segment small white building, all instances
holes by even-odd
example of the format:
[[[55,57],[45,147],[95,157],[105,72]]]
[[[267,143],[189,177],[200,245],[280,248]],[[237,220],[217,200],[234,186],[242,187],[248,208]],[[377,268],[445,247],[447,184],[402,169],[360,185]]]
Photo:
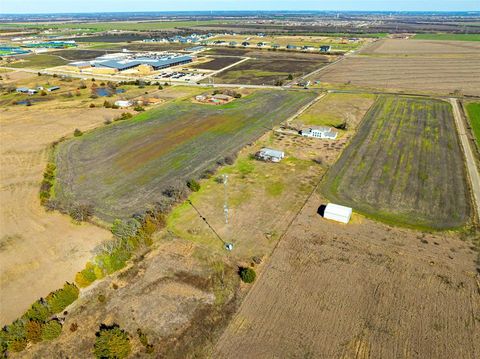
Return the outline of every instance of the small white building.
[[[325,127],[321,126],[323,127],[312,127],[308,129],[304,130],[301,130],[300,133],[302,136],[326,139],[336,139],[338,135],[337,131],[333,131],[330,127]]]
[[[344,223],[348,223],[350,220],[352,213],[352,208],[339,205],[331,203],[328,203],[326,206],[323,217],[327,219],[333,220]]]
[[[285,157],[285,155],[283,151],[276,150],[268,148],[263,148],[258,152],[256,153],[256,157],[259,159],[264,161],[279,162]]]
[[[115,105],[121,108],[124,108],[132,106],[134,104],[130,101],[122,100],[117,100],[116,102],[115,100]]]

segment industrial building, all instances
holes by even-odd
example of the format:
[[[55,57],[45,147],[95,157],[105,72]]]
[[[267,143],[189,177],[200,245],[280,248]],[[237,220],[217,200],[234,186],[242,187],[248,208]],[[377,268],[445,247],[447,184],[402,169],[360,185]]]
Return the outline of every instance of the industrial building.
[[[111,60],[99,61],[93,64],[94,67],[103,67],[112,68],[117,70],[122,71],[134,68],[141,65],[146,65],[150,66],[155,70],[157,70],[179,65],[187,64],[193,61],[193,57],[185,55],[180,56],[162,57],[142,57],[130,59]]]
[[[171,53],[148,53],[134,54],[127,52],[123,52],[121,53],[108,54],[89,61],[78,61],[70,63],[69,66],[73,67],[79,70],[90,70],[97,73],[111,73],[133,69],[135,68],[141,72],[147,73],[152,70],[157,70],[179,65],[187,64],[193,61],[194,57],[189,55],[182,55]]]

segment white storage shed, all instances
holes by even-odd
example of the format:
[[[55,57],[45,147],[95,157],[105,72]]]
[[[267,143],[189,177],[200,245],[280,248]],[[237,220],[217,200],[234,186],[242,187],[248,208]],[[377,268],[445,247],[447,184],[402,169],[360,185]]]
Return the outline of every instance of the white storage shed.
[[[352,213],[352,208],[339,205],[331,203],[327,203],[324,213],[324,218],[344,223],[348,223],[351,217]]]

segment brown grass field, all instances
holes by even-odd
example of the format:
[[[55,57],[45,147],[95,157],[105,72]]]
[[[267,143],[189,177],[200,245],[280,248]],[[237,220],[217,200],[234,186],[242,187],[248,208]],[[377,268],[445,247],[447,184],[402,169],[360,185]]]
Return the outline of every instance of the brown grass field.
[[[89,224],[75,225],[69,217],[55,213],[46,213],[39,201],[39,188],[48,155],[47,146],[62,136],[70,135],[75,128],[85,130],[115,116],[116,111],[104,109],[63,108],[58,104],[45,104],[11,109],[2,108],[0,113],[1,135],[1,182],[0,199],[1,204],[0,217],[0,261],[1,265],[0,282],[0,324],[6,324],[25,311],[38,298],[61,286],[67,280],[71,280],[91,256],[91,251],[104,240],[110,238],[110,232]],[[39,109],[42,105],[50,108]]]
[[[478,42],[470,42],[416,41],[387,39],[378,41],[362,50],[361,54],[351,56],[342,61],[315,75],[312,79],[335,84],[348,84],[379,89],[445,94],[456,93],[462,93],[468,95],[480,95],[480,88],[474,78],[480,78],[480,47]]]
[[[451,358],[473,359],[480,357],[480,303],[478,295],[479,285],[474,263],[476,254],[468,243],[451,234],[429,234],[392,228],[356,216],[348,226],[322,219],[316,212],[320,204],[326,200],[316,193],[311,199],[278,247],[265,270],[248,294],[236,315],[219,340],[213,357],[221,359],[276,358],[428,358],[436,359]]]

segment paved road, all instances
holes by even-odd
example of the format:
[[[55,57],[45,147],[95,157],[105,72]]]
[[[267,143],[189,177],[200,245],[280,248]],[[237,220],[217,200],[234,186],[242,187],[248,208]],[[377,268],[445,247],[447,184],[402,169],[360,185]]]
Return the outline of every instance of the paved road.
[[[476,210],[477,215],[480,215],[480,172],[477,167],[475,159],[467,133],[462,113],[459,107],[458,100],[454,98],[449,98],[453,108],[453,112],[457,129],[465,156],[466,163],[467,169],[469,176],[474,199],[474,203]]]

